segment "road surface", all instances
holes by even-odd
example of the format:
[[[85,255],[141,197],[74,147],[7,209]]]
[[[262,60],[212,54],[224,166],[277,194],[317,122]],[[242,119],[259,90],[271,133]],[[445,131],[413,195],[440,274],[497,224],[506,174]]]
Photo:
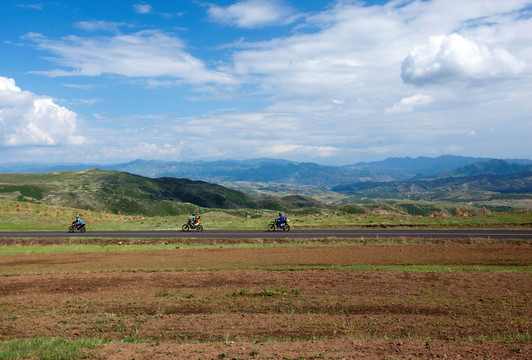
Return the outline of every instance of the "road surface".
[[[0,239],[5,238],[50,238],[73,237],[108,238],[179,238],[230,239],[261,238],[267,239],[300,238],[324,238],[328,237],[345,238],[429,238],[464,238],[517,239],[532,240],[532,230],[410,230],[383,229],[321,230],[292,230],[288,232],[279,231],[269,232],[265,230],[206,230],[199,232],[193,230],[186,232],[179,230],[156,230],[134,231],[92,231],[88,229],[86,233],[70,233],[66,231],[38,231],[16,232],[0,232]]]

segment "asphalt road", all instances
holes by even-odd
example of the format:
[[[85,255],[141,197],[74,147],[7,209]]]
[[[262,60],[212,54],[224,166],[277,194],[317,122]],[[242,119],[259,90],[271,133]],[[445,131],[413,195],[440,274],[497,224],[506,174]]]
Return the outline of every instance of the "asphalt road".
[[[292,230],[288,232],[279,231],[271,232],[264,230],[205,230],[201,232],[194,231],[184,232],[180,230],[140,231],[93,231],[89,228],[86,233],[70,233],[66,231],[39,231],[17,232],[0,232],[0,238],[33,238],[37,237],[46,238],[77,237],[104,238],[191,238],[218,239],[234,239],[257,238],[271,239],[296,238],[324,238],[328,237],[345,238],[395,238],[399,237],[410,238],[466,238],[513,239],[523,239],[528,240],[532,239],[532,230],[414,230],[378,229],[332,230]]]

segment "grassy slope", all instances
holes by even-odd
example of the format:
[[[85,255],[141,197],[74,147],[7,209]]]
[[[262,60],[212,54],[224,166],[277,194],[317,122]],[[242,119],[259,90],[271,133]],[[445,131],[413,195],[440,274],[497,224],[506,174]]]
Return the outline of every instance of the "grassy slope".
[[[284,198],[274,197],[255,197],[219,185],[185,179],[167,178],[154,179],[122,172],[93,169],[85,171],[65,171],[42,174],[0,174],[0,193],[4,199],[28,201],[84,209],[126,214],[163,215],[174,215],[193,211],[196,207],[229,209],[244,208],[265,208],[275,210],[321,204],[309,198],[289,196]]]
[[[334,209],[315,209],[311,213],[304,209],[287,212],[291,225],[296,229],[341,229],[390,226],[434,228],[532,228],[532,212],[528,211],[505,213],[481,214],[467,217],[449,216],[428,217],[396,214],[383,212],[379,209],[373,212],[362,206],[354,212],[352,208]],[[114,230],[179,229],[190,213],[186,207],[180,213],[172,216],[153,216],[114,214],[109,212],[85,210],[49,205],[0,200],[0,231],[49,230],[61,231],[66,229],[76,214],[80,214],[87,224],[89,230]],[[202,223],[206,229],[265,229],[268,223],[277,215],[277,211],[254,209],[214,209],[196,208],[202,216]]]

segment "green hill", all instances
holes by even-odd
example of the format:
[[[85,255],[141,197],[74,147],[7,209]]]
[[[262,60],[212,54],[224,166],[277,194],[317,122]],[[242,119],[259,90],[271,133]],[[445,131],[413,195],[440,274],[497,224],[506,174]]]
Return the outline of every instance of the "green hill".
[[[92,169],[83,171],[63,171],[40,174],[0,174],[0,198],[12,200],[29,201],[55,205],[125,214],[164,215],[171,215],[192,211],[195,207],[229,209],[243,208],[280,210],[310,206],[321,206],[321,204],[309,198],[299,196],[277,197],[256,197],[218,185],[205,182],[166,177],[154,179],[123,172]]]

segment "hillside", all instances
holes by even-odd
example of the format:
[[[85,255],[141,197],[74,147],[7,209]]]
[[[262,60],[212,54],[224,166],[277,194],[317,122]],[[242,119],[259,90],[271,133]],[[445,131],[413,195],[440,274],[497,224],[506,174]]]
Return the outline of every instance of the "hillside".
[[[532,172],[521,172],[508,174],[498,174],[482,173],[470,176],[456,176],[425,180],[392,181],[388,182],[359,182],[340,185],[332,188],[333,191],[345,194],[373,198],[407,199],[437,201],[467,201],[490,200],[500,198],[514,199],[529,198],[532,193]]]
[[[429,176],[438,174],[442,172],[449,171],[475,163],[489,160],[491,159],[448,155],[444,155],[434,158],[421,156],[416,158],[407,157],[403,158],[388,158],[382,161],[368,162],[363,162],[352,165],[350,167],[361,170],[371,171],[376,173],[387,174],[397,179],[405,179],[420,175],[424,175]]]
[[[478,162],[459,168],[455,170],[439,174],[439,177],[464,176],[471,176],[481,174],[497,174],[501,175],[508,174],[512,174],[528,172],[532,172],[532,164],[521,164],[513,162],[510,162],[498,159],[491,159],[493,160],[482,162]]]
[[[14,200],[41,202],[41,203],[126,214],[167,215],[181,213],[186,209],[191,212],[195,207],[228,209],[245,208],[257,209],[262,208],[275,210],[311,206],[323,206],[318,202],[302,196],[271,197],[255,197],[222,186],[201,181],[163,177],[154,179],[118,171],[106,171],[98,169],[91,169],[83,171],[65,171],[40,174],[0,174],[0,198]]]

